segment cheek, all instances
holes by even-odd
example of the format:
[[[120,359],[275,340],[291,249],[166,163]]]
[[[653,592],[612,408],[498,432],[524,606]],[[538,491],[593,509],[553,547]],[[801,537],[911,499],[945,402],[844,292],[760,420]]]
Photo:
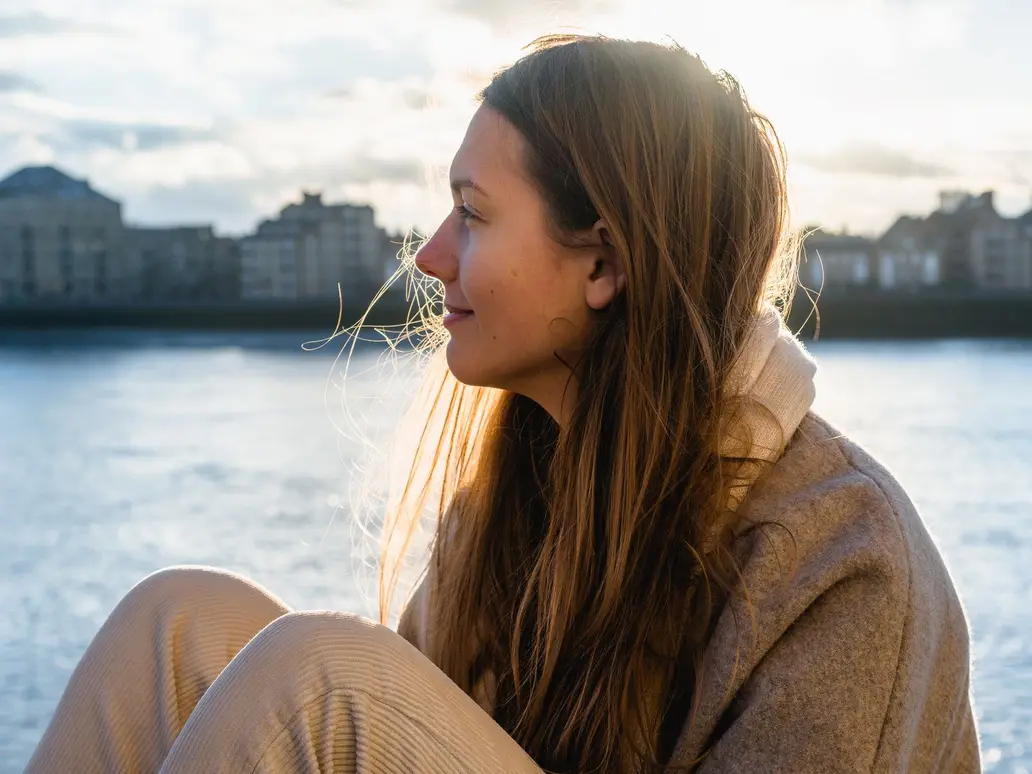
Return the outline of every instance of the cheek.
[[[486,360],[507,360],[527,366],[540,365],[539,361],[552,361],[556,349],[566,349],[579,339],[578,332],[583,323],[568,287],[556,271],[542,271],[536,266],[517,266],[499,263],[495,271],[472,274],[467,290],[471,304],[478,310],[476,315],[481,344],[493,350],[483,353]]]
[[[478,244],[461,272],[461,283],[464,294],[480,319],[483,328],[497,340],[510,335],[525,335],[538,325],[537,321],[547,314],[551,278],[540,275],[532,259],[528,259],[526,251],[511,240],[493,250],[486,239]]]
[[[586,305],[572,273],[560,271],[560,261],[544,234],[538,235],[536,229],[522,225],[509,230],[493,226],[468,233],[460,258],[459,281],[463,296],[476,313],[469,326],[454,327],[448,351],[449,362],[455,375],[463,382],[503,386],[524,374],[550,368],[556,364],[555,352],[578,347],[587,324]]]
[[[461,323],[452,329],[448,349],[449,364],[455,376],[462,382],[506,388],[523,372],[539,369],[552,361],[554,349],[550,322],[554,305],[554,279],[541,271],[512,240],[499,240],[504,243],[495,249],[486,239],[471,240],[461,263],[459,282],[465,299],[476,312],[468,325]]]
[[[472,233],[468,236],[463,255],[460,261],[459,280],[464,296],[479,316],[485,319],[504,316],[512,306],[518,308],[525,289],[519,266],[522,251],[520,245],[503,232],[485,231]]]
[[[469,299],[475,310],[480,330],[489,342],[505,342],[507,346],[514,344],[527,343],[527,339],[538,338],[536,332],[544,315],[540,302],[540,294],[534,292],[517,270],[499,267],[500,271],[476,273],[470,278],[466,291]]]

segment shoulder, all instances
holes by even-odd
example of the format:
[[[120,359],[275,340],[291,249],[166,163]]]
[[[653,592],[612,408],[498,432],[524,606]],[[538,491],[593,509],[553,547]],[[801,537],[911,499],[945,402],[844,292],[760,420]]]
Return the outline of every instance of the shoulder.
[[[820,417],[810,412],[802,422],[782,456],[753,488],[741,509],[746,525],[756,524],[743,535],[749,548],[748,561],[755,575],[776,553],[788,553],[778,560],[788,559],[798,572],[809,566],[837,577],[869,572],[878,574],[884,582],[904,592],[912,570],[903,523],[918,519],[914,505],[882,466]]]
[[[749,518],[782,520],[799,543],[799,550],[815,561],[836,559],[845,572],[872,572],[910,595],[926,593],[929,580],[935,585],[948,580],[949,575],[933,539],[912,500],[889,470],[868,452],[821,417],[811,412],[806,416],[782,456],[745,504]]]
[[[677,751],[692,760],[712,738],[718,737],[711,758],[715,770],[732,761],[749,770],[770,770],[774,759],[792,762],[792,771],[831,771],[846,760],[876,760],[875,771],[912,770],[908,757],[915,746],[939,751],[954,746],[963,728],[956,718],[970,718],[965,702],[969,686],[968,633],[964,614],[944,564],[913,503],[886,468],[824,420],[809,413],[780,459],[753,488],[740,509],[746,523],[735,546],[746,595],[732,597],[720,615],[705,654],[697,724],[686,726]]]
[[[774,607],[786,616],[782,624],[804,614],[812,604],[838,585],[854,585],[879,625],[898,632],[901,660],[908,658],[908,648],[923,639],[931,647],[937,639],[951,642],[960,667],[968,658],[968,623],[949,571],[919,512],[901,485],[884,465],[822,418],[810,412],[804,420],[783,455],[745,501],[743,514],[753,521],[773,524],[751,530],[744,575],[750,594],[771,595]]]

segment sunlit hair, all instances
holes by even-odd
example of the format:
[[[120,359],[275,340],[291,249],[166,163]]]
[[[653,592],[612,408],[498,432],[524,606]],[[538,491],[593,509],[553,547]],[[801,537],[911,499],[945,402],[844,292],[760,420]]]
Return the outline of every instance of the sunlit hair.
[[[411,329],[433,353],[422,392],[404,427],[415,437],[405,450],[408,460],[385,517],[380,583],[380,617],[387,622],[413,534],[427,516],[434,525],[428,656],[468,694],[489,675],[495,692],[494,717],[545,770],[628,772],[656,770],[670,757],[679,730],[694,717],[701,657],[717,615],[730,595],[745,597],[733,533],[744,517],[735,512],[732,489],[755,474],[750,459],[721,457],[719,445],[738,409],[727,379],[752,322],[765,302],[784,304],[794,287],[797,251],[789,247],[783,150],[767,119],[753,111],[736,81],[678,46],[581,36],[551,36],[535,40],[526,56],[496,75],[479,98],[511,122],[525,140],[524,166],[545,202],[553,238],[561,242],[603,218],[628,276],[625,292],[596,317],[591,343],[573,365],[576,400],[568,425],[562,428],[532,400],[505,391],[460,385],[446,370],[438,305],[418,302]]]

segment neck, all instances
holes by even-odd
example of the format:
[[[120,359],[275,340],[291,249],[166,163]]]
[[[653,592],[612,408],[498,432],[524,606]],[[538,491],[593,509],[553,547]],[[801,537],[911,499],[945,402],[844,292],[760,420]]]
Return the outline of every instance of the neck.
[[[538,374],[536,378],[527,379],[506,389],[528,398],[536,403],[550,415],[562,429],[568,427],[577,396],[576,380],[570,370],[563,366],[561,370]]]
[[[773,306],[765,306],[758,314],[731,371],[729,382],[732,395],[746,399],[747,406],[733,425],[722,445],[724,456],[748,456],[774,461],[814,401],[815,363],[794,335],[784,326],[779,312]],[[577,396],[577,383],[570,368],[558,363],[557,368],[537,373],[508,389],[536,402],[563,428],[567,428]],[[750,441],[742,441],[743,435],[749,435]]]

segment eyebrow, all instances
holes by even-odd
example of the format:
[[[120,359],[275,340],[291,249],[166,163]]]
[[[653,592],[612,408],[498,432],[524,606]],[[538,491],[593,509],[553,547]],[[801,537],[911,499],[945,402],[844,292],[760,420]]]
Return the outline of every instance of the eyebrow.
[[[457,179],[451,180],[450,184],[452,192],[459,193],[462,188],[471,188],[485,197],[489,198],[487,192],[481,187],[474,183],[472,179],[466,178]]]

